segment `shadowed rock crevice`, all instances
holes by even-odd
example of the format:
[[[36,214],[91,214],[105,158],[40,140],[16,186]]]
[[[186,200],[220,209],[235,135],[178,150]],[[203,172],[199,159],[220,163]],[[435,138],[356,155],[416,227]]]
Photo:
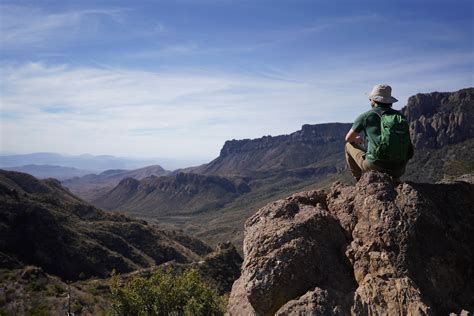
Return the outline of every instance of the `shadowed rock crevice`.
[[[240,279],[234,283],[227,312],[231,315],[251,314],[258,315],[334,315],[427,314],[431,315],[457,313],[463,310],[474,310],[474,253],[474,189],[472,178],[460,182],[432,184],[403,183],[395,187],[388,176],[378,172],[371,172],[364,175],[356,186],[346,186],[336,182],[328,192],[311,191],[295,194],[288,198],[271,203],[261,209],[246,222],[245,229],[244,252],[245,256]]]

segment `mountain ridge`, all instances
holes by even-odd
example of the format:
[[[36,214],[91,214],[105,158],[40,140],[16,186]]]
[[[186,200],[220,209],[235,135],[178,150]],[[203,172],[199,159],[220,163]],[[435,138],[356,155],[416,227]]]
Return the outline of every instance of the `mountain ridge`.
[[[307,166],[315,162],[324,155],[331,156],[337,151],[336,146],[341,145],[345,134],[350,127],[349,123],[325,123],[323,124],[306,124],[302,126],[301,130],[285,135],[269,136],[253,139],[234,140],[226,141],[222,148],[218,157],[209,163],[193,168],[186,169],[187,172],[207,174],[248,176],[255,172],[274,172]],[[297,156],[297,153],[307,151],[314,156],[311,159],[309,155]],[[294,152],[294,155],[288,156],[287,152]]]
[[[113,268],[120,272],[127,272],[173,260],[184,263],[199,260],[205,255],[211,252],[211,248],[202,242],[175,231],[163,231],[143,221],[131,219],[120,214],[110,214],[95,208],[75,196],[55,179],[39,180],[27,174],[0,170],[0,223],[2,227],[0,246],[0,261],[2,265],[14,267],[29,264],[40,266],[47,272],[72,280],[85,277],[95,276],[106,277]]]
[[[98,206],[110,210],[118,209],[131,211],[139,209],[142,216],[146,213],[151,213],[151,216],[165,215],[170,213],[176,215],[184,212],[188,214],[203,212],[207,209],[212,208],[227,203],[240,195],[250,191],[250,189],[246,183],[242,181],[233,181],[227,178],[216,176],[209,176],[191,173],[179,173],[172,177],[160,177],[152,176],[139,180],[128,178],[121,180],[119,184],[104,197],[92,202]],[[179,208],[171,207],[177,203],[181,204]]]
[[[3,168],[4,170],[20,172],[31,174],[33,176],[42,179],[51,178],[55,178],[59,180],[64,180],[69,179],[75,177],[79,177],[84,176],[91,173],[91,171],[70,167],[65,167],[53,165],[43,165],[29,164],[31,165],[26,165],[14,167],[7,167]]]
[[[111,190],[120,183],[120,181],[126,178],[131,178],[140,180],[150,176],[162,176],[170,174],[170,171],[166,170],[159,165],[153,165],[132,170],[114,169],[107,170],[98,174],[88,174],[81,177],[76,177],[63,180],[62,184],[70,189],[73,193],[90,202],[94,200],[98,196]]]

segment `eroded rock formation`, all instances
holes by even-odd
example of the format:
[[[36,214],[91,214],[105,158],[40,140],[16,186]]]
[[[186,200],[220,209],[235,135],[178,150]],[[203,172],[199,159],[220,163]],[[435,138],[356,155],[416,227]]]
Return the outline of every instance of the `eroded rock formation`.
[[[474,88],[468,88],[454,92],[444,93],[436,92],[425,94],[417,94],[409,98],[407,105],[401,110],[406,116],[410,123],[410,129],[412,141],[416,148],[428,148],[432,149],[441,148],[446,145],[455,144],[474,137]]]
[[[295,194],[285,199],[268,204],[247,220],[245,227],[244,258],[241,277],[234,283],[229,303],[228,314],[233,315],[375,315],[440,314],[459,313],[463,310],[474,311],[474,192],[473,177],[452,183],[427,184],[407,183],[394,186],[387,175],[371,172],[364,175],[356,186],[347,186],[337,183],[328,191],[310,191]]]

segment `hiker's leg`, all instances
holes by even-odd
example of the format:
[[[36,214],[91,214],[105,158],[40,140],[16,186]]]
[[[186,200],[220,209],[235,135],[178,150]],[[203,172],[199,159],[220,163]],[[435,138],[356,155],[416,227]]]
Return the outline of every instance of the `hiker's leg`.
[[[404,173],[405,171],[405,166],[403,166],[397,169],[388,169],[372,164],[371,164],[365,160],[364,161],[361,170],[364,172],[371,170],[373,170],[381,172],[388,174],[391,178],[393,183],[396,184],[401,183],[400,178]]]
[[[365,151],[361,148],[351,143],[347,142],[345,146],[345,151],[346,161],[353,175],[357,180],[360,179],[362,173],[365,153]]]

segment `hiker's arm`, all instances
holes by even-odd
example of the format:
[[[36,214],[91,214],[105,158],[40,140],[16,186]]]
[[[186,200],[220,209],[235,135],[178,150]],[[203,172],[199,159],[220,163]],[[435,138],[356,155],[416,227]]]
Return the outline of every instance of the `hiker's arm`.
[[[351,129],[347,134],[345,138],[345,141],[348,142],[353,142],[358,144],[362,144],[364,143],[362,138],[360,137],[358,133]]]
[[[363,145],[364,143],[363,139],[359,135],[359,133],[363,131],[365,129],[366,115],[367,112],[358,116],[354,122],[351,128],[347,134],[345,138],[346,142],[360,144],[358,145]]]

